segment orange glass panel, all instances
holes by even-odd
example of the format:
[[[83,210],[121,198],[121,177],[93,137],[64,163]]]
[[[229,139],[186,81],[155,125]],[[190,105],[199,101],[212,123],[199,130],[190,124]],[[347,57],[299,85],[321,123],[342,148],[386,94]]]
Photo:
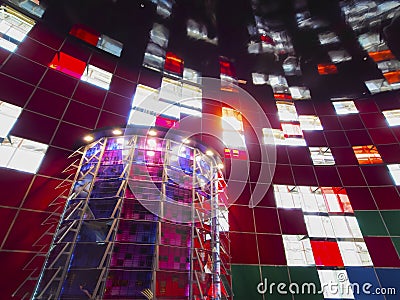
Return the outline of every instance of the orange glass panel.
[[[395,71],[389,72],[383,74],[386,79],[389,83],[390,84],[399,83],[400,81],[400,70]]]
[[[371,58],[376,62],[378,62],[386,60],[390,60],[395,58],[392,52],[388,49],[388,50],[379,51],[371,52],[368,53]]]
[[[375,145],[367,145],[365,146],[353,146],[353,150],[357,159],[360,165],[361,164],[378,164],[383,163],[382,159]]]
[[[338,73],[338,72],[337,68],[335,64],[318,64],[318,73],[321,75],[325,75],[334,74]]]

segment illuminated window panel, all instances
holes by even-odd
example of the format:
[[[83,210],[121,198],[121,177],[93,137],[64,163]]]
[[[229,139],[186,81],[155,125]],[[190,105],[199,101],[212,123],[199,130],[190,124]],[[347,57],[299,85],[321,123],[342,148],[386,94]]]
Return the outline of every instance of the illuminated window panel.
[[[188,84],[183,84],[182,87],[182,98],[180,101],[181,114],[197,116],[201,116],[202,110],[202,89],[198,87]]]
[[[309,131],[316,130],[323,130],[323,128],[320,120],[318,116],[312,115],[300,115],[299,118],[300,126],[303,131],[305,130]]]
[[[354,113],[358,113],[358,111],[353,101],[337,101],[333,102],[333,105],[337,114],[340,115],[350,114]]]
[[[164,49],[168,46],[169,30],[164,26],[160,24],[154,22],[152,30],[150,32],[150,41],[158,45]]]
[[[325,212],[327,211],[324,200],[321,191],[318,187],[300,186],[297,187],[301,196],[301,207],[304,213],[305,212],[312,212],[316,213],[321,212]]]
[[[370,256],[365,242],[343,241],[338,241],[339,250],[340,250],[343,261],[345,266],[374,266]]]
[[[396,60],[387,60],[385,61],[380,62],[377,64],[378,68],[383,72],[381,73],[385,73],[398,70],[400,69],[400,61]]]
[[[321,269],[317,271],[322,286],[324,286],[323,293],[324,299],[355,299],[350,281],[346,270],[335,270]]]
[[[302,74],[300,66],[300,62],[298,58],[294,56],[289,56],[283,61],[282,65],[285,75],[290,76],[296,75],[300,75]]]
[[[314,259],[313,255],[310,241],[307,237],[300,235],[282,235],[285,252],[286,256],[287,264],[289,266],[304,266],[315,265]]]
[[[304,217],[309,237],[322,238],[335,238],[335,234],[330,218],[327,216],[309,215],[305,215]]]
[[[349,200],[349,198],[345,189],[341,187],[321,187],[320,189],[325,201],[326,207],[329,213],[330,212],[338,212],[353,213],[353,210]]]
[[[333,156],[329,147],[309,147],[310,152],[311,154],[311,158],[313,162],[314,165],[334,165],[335,161]]]
[[[354,146],[352,147],[359,164],[378,164],[383,163],[382,159],[375,145],[367,145],[365,146]]]
[[[289,87],[286,79],[284,76],[270,75],[269,74],[268,81],[269,85],[272,87],[274,94],[281,93],[286,94],[290,94]]]
[[[102,34],[99,39],[97,44],[96,47],[105,51],[118,57],[120,58],[123,47],[123,43],[120,42],[107,36],[107,35]]]
[[[390,110],[381,112],[384,114],[384,115],[389,126],[396,126],[400,125],[400,109],[396,109],[394,110]]]
[[[167,52],[166,55],[164,66],[164,71],[171,73],[174,75],[176,75],[182,77],[183,73],[184,65],[183,59],[182,59],[173,53],[171,52]]]
[[[388,60],[392,60],[396,58],[395,57],[392,52],[388,49],[384,49],[386,50],[376,51],[372,51],[368,53],[371,58],[376,62],[380,62]]]
[[[337,35],[333,32],[324,32],[319,34],[318,33],[319,40],[321,45],[324,45],[337,43],[340,41]]]
[[[277,101],[276,105],[277,105],[279,119],[282,121],[299,121],[295,105],[294,104],[294,103],[289,102]]]
[[[345,50],[335,50],[331,51],[328,51],[328,54],[330,58],[333,63],[338,63],[348,61],[352,59],[351,55]]]
[[[336,238],[361,238],[363,237],[356,219],[354,216],[350,216],[332,215],[330,219],[334,232]]]
[[[139,84],[136,89],[135,94],[133,98],[132,105],[132,110],[130,116],[128,120],[128,124],[137,125],[147,125],[152,126],[154,125],[157,114],[155,110],[159,107],[159,103],[158,98],[159,98],[159,94],[158,90]]]
[[[281,125],[285,138],[295,137],[300,138],[304,137],[303,136],[303,134],[299,124],[293,123],[282,123]]]
[[[298,100],[311,99],[311,94],[309,89],[305,87],[296,87],[292,86],[294,87],[289,87],[289,90],[293,100]]]
[[[301,195],[300,195],[298,187],[294,186],[280,185],[276,185],[275,183],[274,188],[274,195],[277,207],[282,208],[301,208]]]
[[[222,118],[223,120],[222,124],[222,128],[225,130],[230,130],[243,131],[243,121],[241,113],[233,109],[225,107],[223,107],[222,110]]]
[[[208,33],[207,29],[205,25],[197,22],[192,19],[187,20],[186,28],[187,36],[188,36],[195,39],[202,40],[209,43],[216,45],[218,44],[218,40],[217,37],[211,39],[208,37]]]
[[[22,108],[6,102],[0,101],[0,138],[6,138],[16,122],[22,111]]]
[[[164,67],[166,52],[163,48],[156,44],[151,42],[147,45],[143,61],[143,66],[156,71],[162,71]]]
[[[162,80],[160,92],[160,98],[168,102],[174,103],[178,103],[182,97],[182,84],[180,81],[174,80],[163,76]]]
[[[320,75],[324,75],[337,74],[338,72],[337,68],[335,64],[331,64],[326,63],[322,64],[318,64],[317,68]]]
[[[4,139],[0,145],[0,167],[3,167],[13,169],[30,173],[36,173],[38,170],[47,150],[48,145],[17,137],[13,136],[9,136],[8,138]]]
[[[377,79],[373,80],[365,81],[365,84],[371,94],[375,94],[378,93],[392,90],[392,88],[390,84],[384,79]]]
[[[69,55],[64,53],[65,52],[58,52],[54,57],[52,61],[49,66],[51,68],[59,71],[74,77],[80,79],[84,72],[86,68],[86,63]]]
[[[252,80],[254,85],[260,85],[267,84],[268,82],[268,78],[266,74],[258,73],[252,73]]]
[[[157,6],[156,10],[157,14],[164,18],[168,18],[171,14],[172,13],[173,5],[176,2],[172,0],[150,0],[154,3],[158,5]]]
[[[41,18],[43,15],[46,9],[45,5],[44,5],[38,0],[8,0],[8,2],[10,2],[18,6],[27,12],[37,17]]]
[[[282,100],[291,101],[292,99],[292,98],[291,94],[283,93],[274,93],[274,98],[277,100]]]
[[[395,184],[396,185],[400,185],[400,164],[391,164],[387,165],[389,172],[391,175]]]
[[[197,84],[202,84],[202,82],[201,73],[197,71],[187,68],[184,68],[183,75],[183,79],[186,81],[191,82]]]
[[[373,32],[367,32],[369,33],[362,34],[358,36],[358,40],[360,44],[363,48],[369,52],[377,51],[382,43],[381,38],[379,33]]]
[[[270,145],[271,144],[281,145],[294,146],[305,146],[306,142],[304,138],[302,137],[285,137],[285,135],[283,131],[279,129],[275,129],[263,128],[263,136],[264,144]]]
[[[81,80],[92,84],[97,86],[108,90],[112,79],[112,73],[106,71],[94,66],[89,64],[90,65],[87,65],[86,69],[81,78]]]
[[[398,71],[394,71],[388,72],[383,74],[389,84],[393,87],[393,85],[399,84],[400,82],[400,70],[396,70]]]
[[[14,52],[20,42],[24,40],[26,36],[35,24],[34,20],[22,14],[8,6],[2,5],[0,8],[0,47],[1,47],[9,51]]]

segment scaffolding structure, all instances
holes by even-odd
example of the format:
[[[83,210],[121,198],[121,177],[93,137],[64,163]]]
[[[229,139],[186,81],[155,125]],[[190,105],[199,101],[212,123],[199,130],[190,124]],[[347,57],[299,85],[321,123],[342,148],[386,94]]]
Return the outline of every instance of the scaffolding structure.
[[[223,190],[225,186],[223,177],[214,157],[205,154],[197,148],[172,140],[143,135],[132,135],[115,137],[103,137],[84,148],[78,170],[44,265],[39,277],[32,299],[217,299],[232,299],[229,246],[229,234],[223,227],[226,223],[227,209]]]

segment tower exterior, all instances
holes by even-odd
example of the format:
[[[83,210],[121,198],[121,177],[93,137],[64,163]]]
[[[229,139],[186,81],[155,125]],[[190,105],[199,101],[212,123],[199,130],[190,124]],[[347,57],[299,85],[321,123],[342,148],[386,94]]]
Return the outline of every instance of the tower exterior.
[[[33,299],[214,299],[227,299],[231,297],[229,243],[223,227],[224,219],[223,178],[215,157],[205,154],[200,150],[179,141],[145,135],[131,135],[129,136],[103,137],[78,151],[82,155],[70,194],[34,294]]]

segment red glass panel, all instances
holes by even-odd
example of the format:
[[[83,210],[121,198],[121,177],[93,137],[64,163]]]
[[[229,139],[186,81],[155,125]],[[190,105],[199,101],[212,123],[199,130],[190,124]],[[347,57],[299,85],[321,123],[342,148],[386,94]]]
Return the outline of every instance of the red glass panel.
[[[74,36],[94,46],[97,46],[98,41],[100,37],[100,33],[99,33],[92,29],[82,24],[75,24],[71,29],[69,33],[69,34]]]
[[[261,41],[266,43],[268,44],[275,45],[275,43],[273,39],[269,36],[265,34],[264,34],[260,36]]]
[[[311,241],[312,250],[314,255],[315,262],[317,266],[344,266],[338,246],[337,242],[323,241]]]
[[[165,60],[164,69],[166,71],[174,73],[182,76],[183,73],[184,63],[183,59],[182,59],[174,54],[175,53],[167,52]]]
[[[388,49],[389,50],[377,51],[373,52],[369,52],[369,56],[376,62],[379,62],[385,60],[390,60],[395,58],[392,52]]]
[[[237,78],[236,76],[236,72],[231,62],[227,61],[228,60],[221,59],[220,62],[220,73],[233,78]]]
[[[86,66],[86,63],[62,52],[58,52],[54,57],[52,61],[49,66],[51,68],[57,70],[74,77],[80,79],[85,70]]]
[[[337,68],[335,64],[318,64],[318,73],[321,75],[325,75],[334,74],[338,73],[338,72]]]
[[[161,116],[157,116],[155,124],[157,126],[168,128],[179,128],[179,122],[178,120],[174,120],[166,118]]]
[[[383,74],[386,79],[389,83],[389,84],[398,83],[400,82],[400,70],[395,71],[389,72]]]
[[[274,93],[274,98],[277,100],[293,100],[291,95],[290,94],[280,93]]]

